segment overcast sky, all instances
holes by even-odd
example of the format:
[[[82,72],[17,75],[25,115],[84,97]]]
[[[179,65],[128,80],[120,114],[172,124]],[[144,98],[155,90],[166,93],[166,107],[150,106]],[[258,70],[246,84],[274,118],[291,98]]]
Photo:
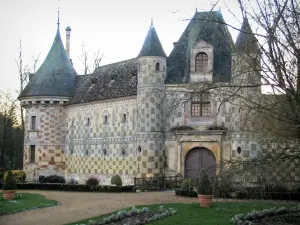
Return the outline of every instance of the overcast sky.
[[[0,82],[0,90],[5,91],[10,90],[13,94],[19,87],[18,70],[15,61],[19,54],[19,40],[22,40],[23,65],[32,66],[32,59],[40,54],[38,68],[45,58],[52,44],[57,28],[57,8],[60,7],[60,32],[65,45],[65,30],[66,26],[71,26],[71,58],[77,73],[82,74],[82,65],[79,60],[81,52],[81,43],[84,42],[91,55],[100,47],[100,51],[104,54],[102,65],[136,57],[141,48],[153,17],[155,27],[167,56],[171,52],[173,45],[180,37],[194,13],[197,7],[199,11],[208,11],[217,0],[155,0],[149,1],[137,0],[26,0],[0,0],[0,26],[2,30],[0,45],[0,67],[1,71]],[[214,10],[221,10],[226,22],[240,28],[242,20],[236,0],[221,0]],[[234,42],[238,32],[230,29]],[[235,15],[230,13],[228,7]]]

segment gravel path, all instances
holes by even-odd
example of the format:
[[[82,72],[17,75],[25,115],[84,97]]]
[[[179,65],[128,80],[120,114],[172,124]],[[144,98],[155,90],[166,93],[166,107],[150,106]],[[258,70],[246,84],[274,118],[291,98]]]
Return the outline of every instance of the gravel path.
[[[60,225],[104,214],[127,207],[146,204],[175,203],[188,203],[197,201],[197,198],[185,198],[176,196],[174,192],[149,192],[127,193],[95,193],[73,192],[40,191],[18,191],[18,193],[24,192],[29,193],[37,193],[45,196],[49,199],[58,201],[61,205],[52,207],[35,210],[31,210],[20,213],[13,214],[0,217],[0,225]]]
[[[149,192],[127,193],[103,193],[69,192],[47,191],[20,191],[18,193],[24,192],[29,193],[37,193],[45,196],[49,199],[60,202],[59,206],[50,207],[27,211],[10,215],[0,216],[0,225],[60,225],[77,221],[107,213],[127,207],[141,205],[171,203],[185,203],[198,202],[198,198],[188,198],[176,196],[174,191],[162,192]],[[221,199],[214,199],[214,201],[225,201]],[[224,200],[228,202],[232,200]]]

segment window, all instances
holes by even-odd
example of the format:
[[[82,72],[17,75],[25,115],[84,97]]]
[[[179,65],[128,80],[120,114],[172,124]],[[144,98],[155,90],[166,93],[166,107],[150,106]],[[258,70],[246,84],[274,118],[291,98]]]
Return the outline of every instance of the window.
[[[242,152],[241,147],[238,147],[237,149],[237,153],[240,154],[241,154],[241,150]]]
[[[35,161],[35,147],[37,146],[33,145],[30,145],[30,163],[34,163]]]
[[[158,63],[156,63],[155,70],[158,71],[160,70],[160,64]]]
[[[87,126],[90,126],[91,125],[90,118],[87,118]]]
[[[103,149],[103,155],[106,156],[107,152],[107,150],[105,149]]]
[[[31,116],[31,128],[32,130],[36,130],[36,116]]]
[[[205,93],[194,93],[192,97],[191,110],[191,116],[199,117],[200,116],[210,116],[210,108],[209,93],[207,92],[203,92]]]
[[[103,123],[106,124],[108,123],[108,116],[106,114],[103,119]]]
[[[140,154],[141,150],[141,146],[138,146],[138,151]]]
[[[208,62],[208,58],[207,54],[206,54],[202,52],[200,53],[198,53],[195,60],[195,72],[203,72],[207,71]]]
[[[122,122],[126,122],[127,121],[127,117],[126,114],[123,114],[122,117]]]

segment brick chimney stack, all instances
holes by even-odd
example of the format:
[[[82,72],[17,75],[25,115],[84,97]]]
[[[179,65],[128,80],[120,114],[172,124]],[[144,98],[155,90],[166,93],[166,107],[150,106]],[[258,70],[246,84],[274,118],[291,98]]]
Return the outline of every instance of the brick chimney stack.
[[[71,28],[69,26],[65,29],[66,33],[66,52],[69,58],[70,58],[70,36]]]

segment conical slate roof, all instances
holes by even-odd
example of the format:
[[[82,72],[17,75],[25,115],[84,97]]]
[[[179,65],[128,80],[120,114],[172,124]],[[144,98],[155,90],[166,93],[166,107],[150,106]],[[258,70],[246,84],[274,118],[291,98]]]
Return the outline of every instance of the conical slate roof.
[[[167,57],[164,51],[162,46],[155,29],[153,25],[153,23],[152,22],[148,32],[142,48],[138,56],[138,57],[147,56],[154,56]]]
[[[234,51],[237,52],[241,52],[256,53],[260,52],[256,37],[254,35],[247,19],[244,19],[240,32],[237,38],[237,40],[235,44],[235,48]]]
[[[46,58],[43,63],[37,71],[31,78],[27,85],[21,93],[18,98],[21,99],[25,97],[45,96],[70,97],[74,94],[75,85],[77,74],[71,62],[67,55],[62,42],[60,34],[59,27],[58,27],[56,35],[54,41],[50,50]]]

